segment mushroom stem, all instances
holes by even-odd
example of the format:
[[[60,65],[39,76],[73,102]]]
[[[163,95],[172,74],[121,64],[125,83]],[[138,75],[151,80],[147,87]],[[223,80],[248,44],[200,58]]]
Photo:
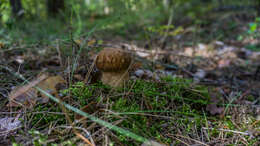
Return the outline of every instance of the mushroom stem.
[[[129,79],[129,75],[128,71],[124,70],[125,71],[111,72],[103,72],[102,74],[101,81],[105,84],[107,84],[113,87],[123,87],[124,83]]]

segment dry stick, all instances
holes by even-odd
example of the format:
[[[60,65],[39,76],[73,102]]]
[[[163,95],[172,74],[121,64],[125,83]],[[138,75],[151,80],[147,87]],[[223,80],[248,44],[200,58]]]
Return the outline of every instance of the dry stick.
[[[76,125],[78,123],[79,123],[87,119],[87,117],[82,117],[81,119],[77,120],[76,120],[71,124]],[[93,116],[97,113],[98,113],[99,110],[90,115],[94,115]]]
[[[251,126],[253,127],[254,126],[260,122],[260,120],[255,120],[257,121],[253,122]]]
[[[61,54],[59,42],[58,38],[57,40],[57,44],[56,49],[58,53],[58,54],[60,65],[63,69],[63,64]]]
[[[64,113],[60,112],[52,112],[46,111],[38,112],[34,112],[28,111],[30,112],[0,112],[0,114],[13,114],[22,113],[26,113],[39,114],[45,114],[43,113],[51,114],[60,115],[64,115]],[[71,114],[70,113],[70,115],[71,115]]]
[[[134,86],[135,85],[137,80],[134,80],[134,82],[131,86],[129,90],[125,95],[127,95],[128,96],[132,90]]]
[[[168,36],[169,35],[167,35],[169,31],[169,27],[172,23],[173,17],[173,10],[174,10],[172,7],[170,13],[171,13],[169,19],[168,20],[167,29],[164,35],[161,40],[162,45],[163,44]]]
[[[25,93],[30,89],[35,86],[42,81],[47,78],[47,75],[44,74],[42,75],[36,80],[31,81],[30,84],[23,86],[16,91],[16,92],[12,94],[12,92],[9,96],[9,99],[12,100],[13,100],[20,95]]]
[[[124,114],[129,115],[139,115],[148,116],[161,118],[168,119],[172,119],[172,120],[175,118],[164,116],[162,116],[150,114],[143,113],[133,112],[126,112],[120,113],[114,112],[110,110],[105,110],[111,113],[113,115],[114,115],[118,116],[122,114],[126,115]]]
[[[15,49],[19,49],[28,48],[26,49],[34,47],[34,45],[22,45],[18,47],[10,46],[8,49],[0,50],[0,53],[4,53],[10,51],[17,50]]]
[[[105,143],[105,146],[107,146],[108,142],[107,143],[108,139],[108,138],[106,134],[105,133],[105,129],[102,129],[102,133],[106,136],[104,136],[105,141],[104,139]],[[108,104],[109,106],[108,102],[109,100],[107,97],[106,102],[106,106],[105,104],[106,108],[107,110],[108,108]],[[108,113],[106,110],[104,116],[106,118],[108,114]]]
[[[189,137],[183,136],[178,134],[174,135],[176,136],[188,139],[196,142],[202,145],[208,146],[210,146],[200,141],[193,139]]]
[[[124,145],[123,145],[121,141],[119,140],[118,136],[117,136],[113,133],[111,132],[113,131],[108,131],[109,134],[114,141],[117,142],[118,145],[121,146],[126,146]]]
[[[105,131],[103,130],[107,128],[105,127],[104,127],[92,134],[93,136],[99,133],[99,131],[104,131],[104,133],[104,134],[108,132],[109,131],[111,131],[109,129],[105,130]],[[113,125],[117,125],[121,123],[121,121],[122,123],[124,119],[120,119],[120,120],[114,122]],[[97,137],[98,140],[102,138],[99,138]]]
[[[247,135],[251,135],[249,133],[237,131],[225,129],[220,129],[222,128],[218,129],[210,128],[203,127],[202,129],[209,130],[218,130],[226,132],[230,132],[238,134]]]
[[[90,141],[79,133],[75,133],[76,135],[82,139],[91,146],[94,146]]]
[[[21,126],[17,127],[16,127],[12,129],[5,131],[2,132],[0,131],[0,136],[3,136],[1,134],[8,134],[12,131],[15,131],[23,127]]]
[[[176,137],[173,136],[169,136],[175,139],[188,146],[191,146],[189,144],[183,141]]]
[[[85,76],[84,83],[86,84],[88,81],[90,75],[94,67],[96,60],[97,56],[95,56],[94,60],[89,69],[87,74]]]

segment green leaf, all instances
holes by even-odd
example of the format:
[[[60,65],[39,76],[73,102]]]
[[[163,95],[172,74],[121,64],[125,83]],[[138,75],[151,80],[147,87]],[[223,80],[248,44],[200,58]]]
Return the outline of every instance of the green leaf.
[[[249,33],[252,33],[256,31],[257,27],[257,23],[250,23],[249,26]]]

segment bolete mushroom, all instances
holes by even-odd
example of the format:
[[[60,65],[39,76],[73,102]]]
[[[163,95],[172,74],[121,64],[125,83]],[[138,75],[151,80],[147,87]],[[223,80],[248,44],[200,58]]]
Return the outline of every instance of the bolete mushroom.
[[[125,51],[121,49],[113,48],[105,48],[98,54],[95,62],[96,66],[102,73],[101,81],[105,84],[109,85],[113,87],[122,87],[124,84],[129,78],[129,74],[128,69],[131,63],[131,55]]]

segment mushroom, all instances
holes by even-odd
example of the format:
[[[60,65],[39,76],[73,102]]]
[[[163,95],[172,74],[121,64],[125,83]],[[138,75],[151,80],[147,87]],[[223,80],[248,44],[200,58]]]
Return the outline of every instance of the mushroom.
[[[101,81],[105,84],[109,85],[113,87],[122,87],[124,84],[129,78],[129,74],[128,69],[131,63],[131,55],[123,50],[122,49],[112,48],[105,48],[98,54],[95,62],[96,66],[102,73]]]

